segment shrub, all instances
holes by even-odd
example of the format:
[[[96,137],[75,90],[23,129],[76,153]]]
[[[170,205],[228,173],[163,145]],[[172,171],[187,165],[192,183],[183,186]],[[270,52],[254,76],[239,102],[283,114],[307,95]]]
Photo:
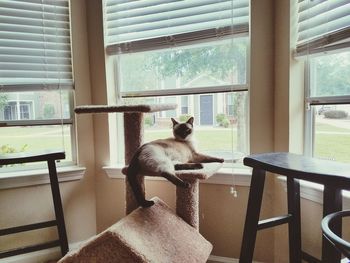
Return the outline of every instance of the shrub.
[[[146,127],[150,127],[154,125],[153,116],[145,116],[144,121]]]
[[[225,127],[225,128],[229,127],[230,122],[229,121],[228,117],[224,114],[220,113],[222,114],[217,114],[216,117],[216,121],[219,125],[221,127]]]
[[[326,111],[324,112],[324,116],[325,118],[334,119],[342,119],[347,117],[348,115],[349,114],[345,111],[341,110],[328,110],[330,111]]]

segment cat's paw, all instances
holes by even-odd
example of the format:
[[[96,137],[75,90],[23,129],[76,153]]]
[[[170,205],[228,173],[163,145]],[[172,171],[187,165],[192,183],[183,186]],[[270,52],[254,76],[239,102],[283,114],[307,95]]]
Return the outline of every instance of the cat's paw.
[[[145,208],[150,207],[154,205],[154,201],[150,201],[146,200],[142,202],[141,205],[144,209]]]
[[[223,163],[224,161],[224,159],[222,158],[218,158],[218,162]]]

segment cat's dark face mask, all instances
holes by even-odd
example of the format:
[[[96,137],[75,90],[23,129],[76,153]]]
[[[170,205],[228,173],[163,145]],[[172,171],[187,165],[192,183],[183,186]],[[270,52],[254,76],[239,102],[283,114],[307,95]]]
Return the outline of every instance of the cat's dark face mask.
[[[192,125],[191,125],[187,123],[181,123],[183,124],[178,124],[178,125],[174,130],[174,134],[176,138],[181,138],[179,139],[185,140],[189,138],[192,133],[193,129]]]
[[[171,118],[173,125],[173,133],[175,138],[181,140],[188,140],[191,138],[193,130],[193,124],[194,118],[192,117],[190,118],[189,118],[187,122],[184,123],[180,123],[175,120],[176,119]]]

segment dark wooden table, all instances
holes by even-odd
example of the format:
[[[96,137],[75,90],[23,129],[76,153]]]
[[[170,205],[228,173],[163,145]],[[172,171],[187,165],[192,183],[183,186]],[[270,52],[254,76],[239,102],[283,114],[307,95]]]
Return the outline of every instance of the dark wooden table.
[[[46,153],[34,154],[21,153],[0,155],[0,167],[3,165],[8,165],[43,161],[47,162],[49,176],[52,195],[55,213],[55,220],[48,221],[25,225],[12,227],[4,229],[0,229],[0,237],[3,236],[22,232],[35,230],[49,227],[56,226],[58,231],[58,240],[49,241],[49,242],[22,247],[6,251],[0,251],[0,258],[8,257],[40,250],[59,246],[61,249],[62,256],[68,252],[68,244],[65,225],[60,193],[55,161],[58,160],[65,159],[65,152],[44,152]]]
[[[342,195],[341,190],[350,190],[350,165],[330,161],[322,160],[290,153],[265,153],[252,155],[244,158],[244,164],[253,168],[248,204],[243,236],[240,258],[240,263],[252,262],[257,231],[286,223],[288,223],[289,229],[289,252],[290,262],[295,263],[301,262],[302,259],[308,262],[320,262],[333,263],[340,262],[341,256],[324,236],[322,242],[322,261],[302,251],[301,244],[300,198],[300,190],[299,179],[324,185],[323,202],[323,216],[342,210]],[[287,177],[287,190],[288,214],[272,218],[259,221],[259,217],[264,186],[266,172],[269,172],[282,175]],[[340,220],[333,222],[332,228],[335,234],[341,236],[342,229]]]

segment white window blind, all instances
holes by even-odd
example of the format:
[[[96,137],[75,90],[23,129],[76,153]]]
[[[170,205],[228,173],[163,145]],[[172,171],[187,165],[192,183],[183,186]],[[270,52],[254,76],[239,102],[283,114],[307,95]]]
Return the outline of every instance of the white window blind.
[[[316,53],[350,46],[350,0],[299,0],[298,5],[298,34],[297,49],[296,51],[297,55],[304,55],[308,53]]]
[[[0,0],[0,90],[11,91],[21,91],[54,87],[73,87],[70,36],[69,4],[68,0]]]
[[[158,0],[140,0],[136,1],[118,0],[105,0],[105,41],[108,53],[122,53],[142,51],[163,48],[185,44],[192,42],[206,40],[223,37],[234,34],[248,34],[249,28],[249,0]]]

